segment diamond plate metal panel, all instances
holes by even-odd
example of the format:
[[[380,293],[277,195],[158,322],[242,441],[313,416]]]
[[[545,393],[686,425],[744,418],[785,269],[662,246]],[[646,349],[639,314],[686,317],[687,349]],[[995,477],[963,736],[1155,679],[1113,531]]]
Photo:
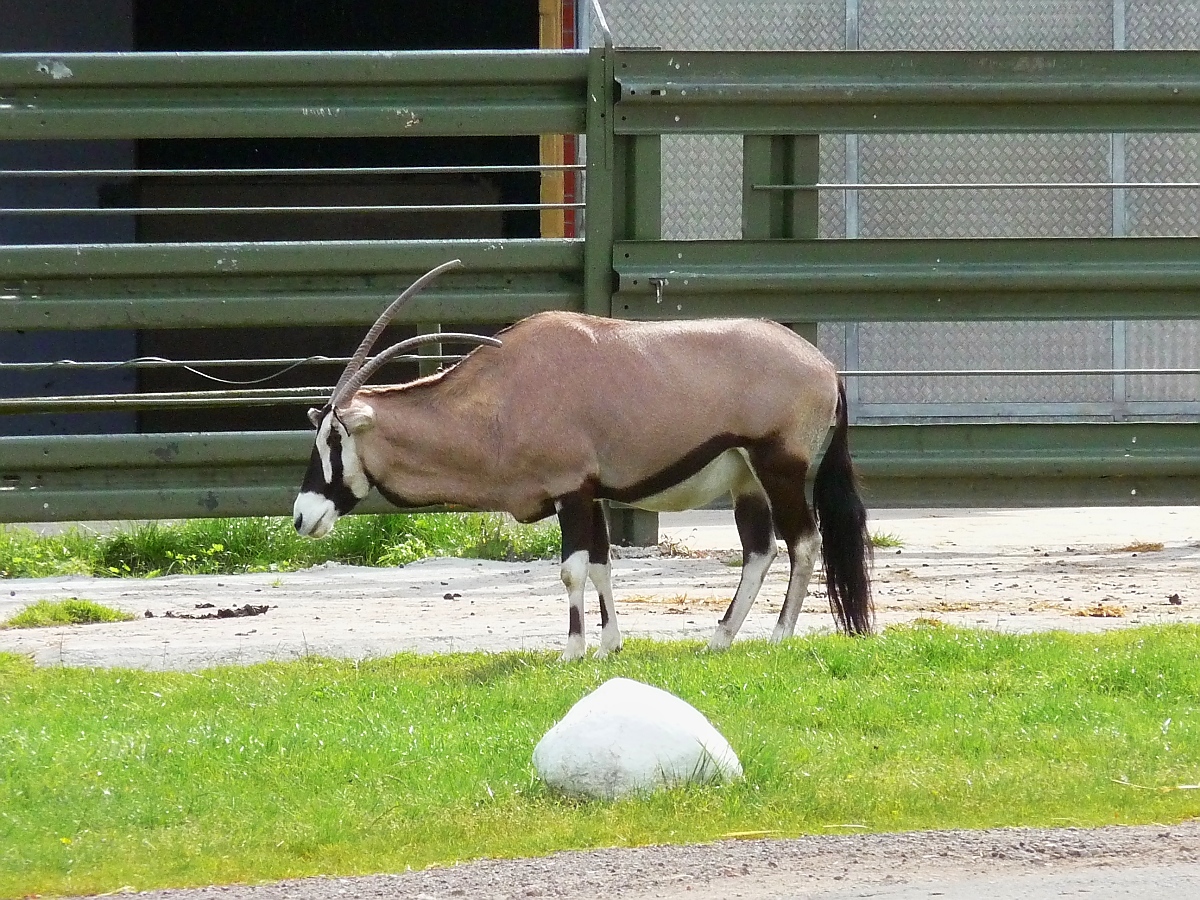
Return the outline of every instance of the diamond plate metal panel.
[[[818,323],[817,348],[827,357],[834,362],[835,366],[840,370],[847,368],[845,351],[846,327],[845,323]]]
[[[801,50],[842,49],[844,45],[845,0],[740,0],[736,2],[684,2],[677,0],[646,2],[642,0],[611,0],[602,3],[616,46],[701,50]],[[602,44],[597,28],[591,27],[589,34],[592,45]]]
[[[673,135],[662,138],[662,188],[663,238],[671,240],[720,240],[741,238],[742,144],[740,136]],[[819,235],[824,238],[845,236],[845,209],[844,194],[834,191],[822,192],[819,205]],[[820,179],[824,182],[837,182],[843,179],[845,165],[845,142],[837,138],[822,138],[820,146]]]
[[[860,235],[864,237],[1058,237],[1107,236],[1112,228],[1111,192],[1107,190],[967,190],[860,191]],[[905,182],[928,183],[1107,181],[1109,169],[1109,137],[1105,135],[879,135],[860,137],[860,175],[863,182]]]
[[[1013,0],[1003,3],[974,0],[951,2],[944,0],[860,0],[860,48],[873,50],[896,49],[930,50],[1083,49],[1106,49],[1112,46],[1112,0]]]
[[[1188,181],[1200,183],[1200,135],[1193,134],[1177,135],[1131,134],[1126,137],[1126,176],[1129,181],[1152,182]],[[1137,236],[1200,236],[1200,190],[1188,189],[1152,188],[1148,189],[1128,189],[1126,202],[1127,234]]]
[[[702,240],[737,239],[741,237],[742,143],[739,136],[667,136],[662,139],[662,228],[664,238],[672,240]]]
[[[993,322],[989,323],[867,323],[859,326],[860,367],[874,369],[1108,368],[1112,360],[1112,328],[1105,322],[1042,322],[1034,326],[1024,323]],[[1103,401],[1112,399],[1112,380],[1106,376],[1024,377],[899,377],[894,379],[860,378],[860,399],[865,403],[969,403]]]
[[[1125,0],[1126,16],[1126,49],[1200,49],[1200,5],[1194,0]]]
[[[1126,363],[1129,368],[1200,368],[1200,321],[1141,322],[1127,323],[1127,340]],[[1126,391],[1128,400],[1176,400],[1191,401],[1200,400],[1200,376],[1128,376]]]
[[[818,203],[818,234],[820,238],[841,238],[846,236],[846,192],[830,191],[821,191]],[[820,141],[819,180],[823,183],[839,183],[845,181],[846,167],[846,144],[843,136],[821,136]]]

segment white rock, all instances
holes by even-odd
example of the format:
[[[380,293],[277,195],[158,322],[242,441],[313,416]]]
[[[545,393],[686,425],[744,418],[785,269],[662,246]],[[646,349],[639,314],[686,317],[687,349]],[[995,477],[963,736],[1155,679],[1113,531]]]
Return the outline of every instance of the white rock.
[[[727,741],[698,710],[669,692],[625,678],[614,678],[577,702],[534,748],[533,761],[536,771],[551,786],[570,795],[609,799],[690,782],[705,783],[742,777],[741,763]]]

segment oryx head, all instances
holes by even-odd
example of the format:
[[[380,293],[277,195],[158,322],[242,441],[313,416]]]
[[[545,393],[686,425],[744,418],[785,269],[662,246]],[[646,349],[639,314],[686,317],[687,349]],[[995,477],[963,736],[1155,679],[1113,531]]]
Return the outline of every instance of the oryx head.
[[[371,479],[363,463],[358,444],[359,438],[374,426],[375,412],[371,405],[354,395],[384,363],[405,352],[423,344],[455,341],[500,346],[499,339],[455,332],[420,335],[396,344],[367,361],[367,354],[399,308],[442,272],[461,266],[460,260],[452,260],[437,267],[418,279],[386,309],[369,331],[345,369],[327,404],[319,409],[310,409],[308,415],[317,432],[310,462],[294,505],[294,523],[298,533],[315,538],[322,538],[331,531],[338,518],[348,512],[370,492]]]

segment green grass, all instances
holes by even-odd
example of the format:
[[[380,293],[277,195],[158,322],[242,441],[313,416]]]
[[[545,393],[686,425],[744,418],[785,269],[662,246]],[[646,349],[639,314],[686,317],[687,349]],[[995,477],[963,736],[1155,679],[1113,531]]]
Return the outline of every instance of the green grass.
[[[897,535],[885,532],[877,532],[871,534],[871,544],[873,548],[894,549],[903,547],[903,540]]]
[[[77,574],[108,576],[151,576],[169,574],[226,574],[251,571],[299,569],[331,560],[358,565],[399,565],[432,555],[495,559],[535,559],[557,554],[561,538],[557,524],[517,525],[499,514],[434,514],[353,516],[341,520],[330,537],[318,542],[298,535],[289,519],[277,517],[191,520],[176,524],[148,523],[102,535],[76,527],[58,535],[41,536],[28,529],[0,526],[0,577],[43,577]]]
[[[75,598],[68,598],[60,601],[41,600],[25,608],[0,624],[0,628],[32,628],[65,625],[77,625],[109,622],[130,621],[136,618],[133,614],[107,607],[90,600]]]
[[[843,833],[845,824],[883,830],[1178,822],[1200,814],[1200,791],[1176,789],[1200,781],[1200,628],[1177,626],[1090,635],[1006,635],[941,628],[894,629],[874,638],[812,637],[773,646],[748,641],[723,654],[702,653],[698,644],[632,641],[617,659],[562,666],[548,652],[399,657],[359,664],[315,659],[187,674],[35,667],[16,656],[0,656],[0,897],[79,892],[402,870],[465,859],[543,854],[566,848],[704,841],[734,832]],[[683,789],[611,804],[573,801],[548,793],[532,775],[530,757],[535,741],[583,694],[619,674],[676,692],[708,715],[740,754],[747,776],[741,783]]]

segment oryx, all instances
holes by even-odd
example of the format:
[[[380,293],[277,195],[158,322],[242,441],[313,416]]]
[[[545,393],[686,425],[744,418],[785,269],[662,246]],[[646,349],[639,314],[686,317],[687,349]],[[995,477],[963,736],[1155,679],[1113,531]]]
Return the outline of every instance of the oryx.
[[[545,312],[528,317],[492,338],[467,335],[429,335],[408,339],[366,362],[371,347],[398,308],[457,259],[426,273],[384,312],[358,348],[326,406],[308,413],[318,432],[308,469],[293,509],[298,532],[321,538],[374,487],[399,508],[446,504],[509,513],[523,523],[558,514],[562,532],[562,577],[569,599],[568,661],[584,655],[584,590],[588,578],[599,593],[602,630],[598,657],[621,647],[612,594],[609,539],[602,498],[656,511],[692,509],[729,494],[744,554],[740,583],[710,642],[710,649],[728,648],[751,607],[776,553],[776,534],[784,541],[791,561],[789,584],[772,641],[792,635],[818,554],[822,550],[830,607],[837,625],[848,633],[868,633],[872,626],[866,511],[858,493],[848,447],[845,393],[832,364],[812,345],[779,323],[741,318],[639,323],[566,312]],[[382,362],[423,342],[452,340],[482,343],[453,367],[404,385],[363,387]],[[805,496],[805,481],[832,426],[832,436],[815,472],[812,510]]]

